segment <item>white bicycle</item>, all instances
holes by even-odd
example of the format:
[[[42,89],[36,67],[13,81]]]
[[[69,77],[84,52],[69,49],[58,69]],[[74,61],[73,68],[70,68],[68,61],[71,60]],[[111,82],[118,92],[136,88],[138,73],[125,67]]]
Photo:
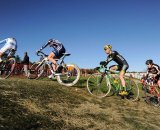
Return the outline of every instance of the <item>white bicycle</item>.
[[[39,56],[43,57],[41,61],[40,62],[36,62],[32,65],[30,69],[29,68],[28,78],[33,79],[37,79],[44,75],[47,76],[46,74],[48,70],[50,71],[57,80],[59,84],[66,86],[72,86],[76,84],[79,80],[80,76],[80,71],[79,67],[75,64],[66,64],[64,63],[64,59],[66,56],[70,56],[70,54],[68,53],[64,53],[62,57],[61,58],[56,60],[57,62],[57,70],[53,73],[52,73],[53,71],[51,63],[50,63],[47,58],[49,56],[47,55],[41,51],[38,51],[37,56]],[[57,72],[59,73],[56,73]]]

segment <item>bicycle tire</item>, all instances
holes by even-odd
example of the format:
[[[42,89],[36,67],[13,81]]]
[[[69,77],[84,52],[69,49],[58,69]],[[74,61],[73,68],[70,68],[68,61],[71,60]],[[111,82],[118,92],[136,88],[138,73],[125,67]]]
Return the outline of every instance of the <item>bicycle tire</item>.
[[[145,100],[147,104],[152,105],[152,106],[159,107],[160,106],[160,99],[158,98],[158,95],[155,94],[153,94],[155,92],[156,93],[153,89],[151,94],[151,90],[149,90],[148,88],[151,88],[151,86],[150,85],[146,85],[144,86],[144,95],[145,95]],[[154,91],[154,92],[153,91]]]
[[[39,79],[43,73],[44,71],[43,63],[42,65],[41,62],[35,62],[30,68],[28,74],[28,78],[31,79]]]
[[[126,97],[127,100],[131,101],[135,102],[133,101],[138,101],[139,99],[139,87],[137,82],[135,81],[133,80],[135,79],[126,79],[126,90],[128,93],[128,95]]]
[[[79,67],[75,64],[64,64],[66,65],[62,66],[61,70],[60,75],[56,76],[58,83],[62,85],[67,86],[69,87],[74,85],[79,81],[80,75],[80,71]]]
[[[16,62],[15,58],[9,58],[7,61],[7,62],[1,64],[0,71],[0,76],[2,79],[6,79],[11,76],[11,75],[13,72],[15,68]]]
[[[109,79],[107,77],[103,77],[103,79],[100,78],[102,78],[102,74],[100,73],[96,73],[91,75],[90,75],[88,79],[87,80],[87,89],[91,95],[92,95],[99,98],[103,98],[107,96],[110,92],[111,88],[111,85]],[[99,81],[101,80],[102,80],[100,84]]]

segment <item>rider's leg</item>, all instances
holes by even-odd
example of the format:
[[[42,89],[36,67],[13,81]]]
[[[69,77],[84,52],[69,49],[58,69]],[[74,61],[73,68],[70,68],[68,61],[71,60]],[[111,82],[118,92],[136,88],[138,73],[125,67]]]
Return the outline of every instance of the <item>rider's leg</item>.
[[[122,70],[121,69],[120,74],[119,76],[121,81],[122,87],[125,87],[126,85],[124,77],[125,76],[125,72],[126,71]]]
[[[51,52],[48,57],[48,59],[51,63],[52,61],[52,66],[54,71],[56,71],[56,60],[54,59],[55,55],[53,52]]]
[[[116,76],[115,74],[114,76],[114,73],[117,69],[118,71],[118,66],[117,65],[113,65],[109,67],[110,72],[112,73],[113,72],[112,76],[115,80]]]
[[[126,87],[126,83],[124,78],[126,71],[129,67],[126,63],[126,65],[123,65],[122,69],[121,67],[120,76],[119,74],[121,82],[122,86],[122,87]]]
[[[122,88],[122,92],[121,90],[119,94],[124,96],[125,95],[129,94],[128,93],[126,90],[126,83],[124,78],[125,74],[125,71],[123,69],[120,71],[120,75],[119,75],[121,82]]]
[[[160,78],[157,83],[159,88],[160,88]]]
[[[115,72],[118,68],[118,66],[117,65],[113,65],[109,67],[110,72]]]
[[[128,93],[126,90],[126,83],[124,77],[125,77],[125,73],[128,68],[128,65],[123,65],[122,69],[120,66],[121,71],[120,72],[119,78],[120,77],[122,88],[123,86],[123,91],[119,93],[122,95],[127,95]]]

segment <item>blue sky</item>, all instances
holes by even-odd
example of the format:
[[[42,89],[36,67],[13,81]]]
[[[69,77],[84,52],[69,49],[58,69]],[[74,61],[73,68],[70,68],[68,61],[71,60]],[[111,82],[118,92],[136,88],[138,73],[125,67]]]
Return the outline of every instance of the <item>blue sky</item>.
[[[106,59],[106,55],[103,50],[103,46],[107,43],[111,44],[114,50],[118,51],[128,62],[130,67],[128,71],[142,71],[146,69],[145,63],[146,59],[150,58],[154,60],[155,63],[160,64],[160,0],[0,0],[0,40],[10,37],[15,37],[18,42],[18,49],[17,53],[23,58],[24,51],[28,51],[31,61],[35,61],[39,58],[35,55],[35,51],[41,47],[48,39],[53,38],[57,39],[63,43],[68,52],[72,54],[71,56],[66,58],[66,62],[71,62],[75,63],[82,68],[93,68],[99,65],[99,62]],[[46,49],[45,53],[49,53],[50,49]],[[113,61],[111,64],[115,64]]]

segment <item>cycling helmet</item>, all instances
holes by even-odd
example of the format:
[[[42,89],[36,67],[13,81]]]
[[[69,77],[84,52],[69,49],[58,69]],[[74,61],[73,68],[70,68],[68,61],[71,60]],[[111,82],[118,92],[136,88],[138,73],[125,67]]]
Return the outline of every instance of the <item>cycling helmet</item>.
[[[150,59],[146,61],[146,65],[151,64],[153,64],[153,60]]]
[[[15,42],[16,42],[16,39],[14,38],[7,38],[7,42],[12,42],[10,43]]]
[[[105,45],[104,48],[104,50],[109,49],[107,48],[112,49],[112,46],[110,45]]]
[[[48,41],[50,44],[53,40],[54,39],[49,39]]]

